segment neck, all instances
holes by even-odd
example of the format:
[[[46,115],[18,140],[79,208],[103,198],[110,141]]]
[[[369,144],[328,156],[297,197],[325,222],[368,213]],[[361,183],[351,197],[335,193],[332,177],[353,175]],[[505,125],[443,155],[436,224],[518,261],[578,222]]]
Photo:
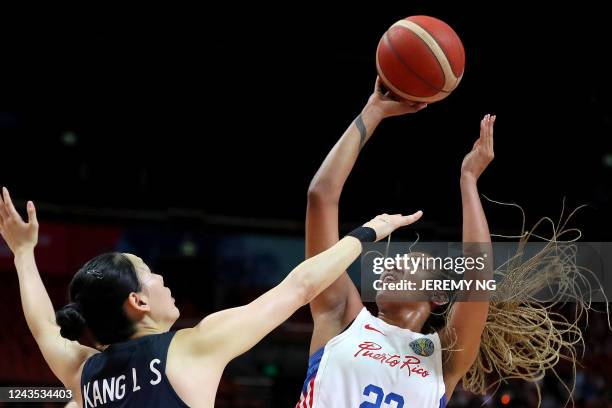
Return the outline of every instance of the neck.
[[[166,332],[170,329],[169,328],[152,320],[148,319],[143,319],[143,321],[139,323],[135,332],[129,339],[134,339],[150,335],[158,334]]]
[[[379,318],[389,324],[416,332],[420,332],[431,312],[431,305],[427,302],[386,302],[379,305],[379,309],[378,318]]]

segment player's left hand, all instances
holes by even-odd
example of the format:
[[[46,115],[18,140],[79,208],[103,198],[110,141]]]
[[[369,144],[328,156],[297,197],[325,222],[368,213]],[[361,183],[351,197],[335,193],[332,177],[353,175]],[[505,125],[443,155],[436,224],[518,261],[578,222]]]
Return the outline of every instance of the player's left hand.
[[[480,129],[480,135],[474,144],[472,149],[464,158],[461,168],[461,172],[462,178],[466,176],[477,180],[494,158],[493,139],[493,129],[496,117],[497,116],[488,114],[481,120]]]

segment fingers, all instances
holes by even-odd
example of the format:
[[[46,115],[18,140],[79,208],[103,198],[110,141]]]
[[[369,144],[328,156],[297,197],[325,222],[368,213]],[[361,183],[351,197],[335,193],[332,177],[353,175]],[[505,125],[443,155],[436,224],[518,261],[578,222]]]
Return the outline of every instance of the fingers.
[[[483,146],[488,153],[492,154],[493,150],[493,126],[495,122],[496,117],[495,115],[487,114],[482,118],[480,125],[480,137],[474,145],[474,149],[479,145],[480,145],[479,141],[482,141]]]
[[[404,216],[400,214],[395,214],[391,216],[386,216],[389,217],[393,217],[394,222],[395,220],[395,225],[397,225],[397,227],[406,226],[407,226],[414,223],[420,219],[424,213],[420,210],[412,214],[405,216]]]
[[[480,126],[480,130],[478,142],[480,142],[479,145],[485,141],[487,132],[487,115],[485,115],[481,121]]]
[[[488,115],[486,115],[481,119],[480,126],[480,130],[479,137],[474,144],[472,150],[475,150],[480,146],[485,143],[485,141],[487,133],[487,125],[488,127],[487,121]]]
[[[421,110],[427,107],[429,105],[426,103],[414,103],[412,106],[412,107],[415,111],[416,112]]]
[[[8,214],[6,211],[5,205],[1,195],[0,196],[0,221],[3,222],[8,218]]]
[[[28,201],[27,203],[28,223],[30,223],[35,226],[38,226],[38,224],[36,212],[34,204],[32,201]]]
[[[494,137],[493,139],[494,126],[496,118],[496,114],[491,117],[490,130],[490,148],[492,153],[493,151],[493,145]]]
[[[403,216],[400,214],[396,214],[392,215],[384,214],[379,215],[370,221],[364,224],[365,227],[369,227],[374,229],[376,233],[376,241],[384,238],[400,227],[409,225],[417,221],[422,215],[422,211],[418,211],[415,213],[407,216]]]
[[[401,226],[406,226],[414,223],[419,220],[422,216],[424,212],[420,210],[410,215],[402,217],[403,218]]]
[[[492,136],[492,132],[494,123],[496,118],[496,115],[486,114],[481,121],[481,131],[486,134]]]
[[[492,156],[493,154],[493,127],[496,117],[495,115],[487,114],[484,119],[485,123],[484,144],[486,151],[487,155]]]
[[[15,220],[21,220],[20,216],[16,210],[12,202],[8,189],[5,187],[3,187],[2,193],[5,205],[5,208],[9,216],[15,218]]]
[[[380,76],[377,75],[375,82],[375,88],[374,86],[375,91],[379,91],[381,89],[382,81],[380,77]]]
[[[387,96],[387,92],[388,92],[380,76],[377,76],[375,83],[374,92],[374,93],[380,95],[378,96],[383,97]]]

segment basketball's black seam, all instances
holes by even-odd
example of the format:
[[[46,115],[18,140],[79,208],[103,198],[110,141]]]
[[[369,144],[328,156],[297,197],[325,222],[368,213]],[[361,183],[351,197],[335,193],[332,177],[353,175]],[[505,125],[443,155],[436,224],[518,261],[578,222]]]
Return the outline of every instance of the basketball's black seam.
[[[387,31],[384,36],[384,39],[388,46],[391,51],[400,62],[402,66],[413,74],[425,84],[425,85],[438,92],[440,92],[440,89],[430,83],[422,77],[409,66],[401,57],[393,45],[390,39]],[[434,58],[439,65],[440,65],[437,59],[434,54]],[[434,96],[436,95],[427,96],[424,98]],[[413,33],[417,37],[419,36]],[[415,96],[417,95],[412,95]]]
[[[408,28],[401,25],[398,25],[399,28],[407,30],[414,35],[423,43],[424,43],[427,49],[432,55],[434,59],[438,65],[440,69],[443,74],[444,79],[444,83],[441,89],[438,89],[438,92],[449,93],[449,91],[444,91],[444,86],[447,82],[446,73],[443,68],[437,56],[426,41],[422,39],[419,35],[412,30]],[[432,37],[433,41],[439,46],[442,51],[444,56],[448,62],[448,58],[440,46],[432,35],[426,30],[423,30]],[[428,83],[428,82],[421,78],[428,85],[436,89],[433,85]],[[412,22],[420,28],[422,28],[421,26],[413,22]],[[398,58],[403,61],[398,54]],[[389,42],[391,44],[390,39]],[[450,67],[450,60],[449,65]],[[452,66],[451,71],[452,73]]]
[[[425,84],[425,85],[438,92],[443,92],[448,93],[448,92],[438,88],[430,83],[418,74],[409,66],[406,63],[400,56],[393,45],[388,35],[388,30],[384,36],[384,40],[388,45],[390,50],[396,57],[400,62],[402,66],[413,74]],[[428,50],[433,54],[433,52],[425,42],[417,35],[413,32],[411,30],[407,29],[422,41],[426,45]],[[434,53],[433,56],[443,73],[444,73],[440,63]],[[435,95],[427,96],[421,98],[435,97]],[[446,78],[444,74],[445,81],[446,83]],[[411,96],[416,96],[415,94]]]

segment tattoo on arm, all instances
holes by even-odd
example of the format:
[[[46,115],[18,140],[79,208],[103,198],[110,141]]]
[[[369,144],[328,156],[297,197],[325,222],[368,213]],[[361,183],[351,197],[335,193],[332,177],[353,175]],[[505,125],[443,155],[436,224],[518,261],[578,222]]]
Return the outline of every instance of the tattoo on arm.
[[[365,143],[366,142],[367,130],[363,121],[361,114],[355,119],[355,124],[360,134],[360,145],[359,149],[361,150]]]

